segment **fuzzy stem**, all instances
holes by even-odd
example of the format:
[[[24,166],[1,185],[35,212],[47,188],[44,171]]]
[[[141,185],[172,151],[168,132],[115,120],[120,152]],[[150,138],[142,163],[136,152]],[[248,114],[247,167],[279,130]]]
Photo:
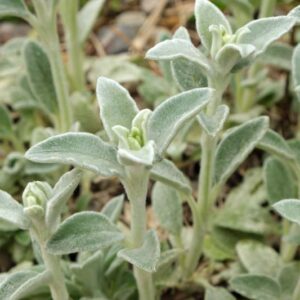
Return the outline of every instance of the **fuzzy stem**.
[[[149,171],[142,166],[136,166],[132,167],[126,167],[126,177],[123,181],[124,186],[131,205],[131,244],[133,248],[137,248],[141,247],[144,241],[146,233],[147,227],[146,202],[146,198],[148,189],[149,175]],[[134,273],[137,283],[139,294],[139,300],[155,300],[155,290],[153,282],[152,274],[145,271],[135,266],[134,267]]]
[[[284,228],[283,237],[281,242],[281,246],[280,253],[281,251],[281,256],[284,262],[288,262],[292,261],[296,254],[298,247],[297,245],[289,243],[284,240],[285,237],[291,235],[291,236],[298,233],[300,229],[298,224],[294,223],[292,223],[288,220],[284,220],[283,223],[283,230]],[[295,179],[297,183],[297,191],[298,197],[300,200],[300,173],[299,166],[293,162],[289,164],[294,174]]]
[[[69,74],[71,81],[73,89],[77,91],[85,91],[85,81],[83,69],[83,54],[82,47],[79,41],[77,22],[77,15],[79,4],[79,0],[75,0],[69,1],[70,0],[63,2],[63,9],[61,9],[64,25],[66,36],[67,47],[69,56],[68,59]]]
[[[257,94],[257,92],[256,85],[253,86],[245,88],[243,95],[241,97],[242,105],[239,106],[239,112],[246,112],[252,108],[255,103],[255,98]],[[259,18],[264,18],[272,16],[276,7],[277,1],[278,0],[261,0],[261,4],[259,14]],[[251,81],[255,79],[256,76],[260,70],[260,66],[258,63],[254,63],[249,69],[248,75],[248,79]]]
[[[32,227],[30,229],[30,233],[35,239],[39,244],[42,256],[46,269],[50,272],[51,276],[51,281],[49,282],[49,286],[53,300],[69,300],[68,292],[66,287],[64,275],[61,269],[60,262],[60,258],[56,256],[49,254],[46,250],[46,243],[50,236],[49,231],[46,225],[44,220],[44,216],[39,216],[37,217],[32,217],[31,219],[32,223]]]
[[[57,31],[56,18],[56,13],[54,8],[48,6],[46,2],[39,0],[33,0],[33,4],[36,11],[38,20],[36,29],[38,32],[44,44],[49,58],[56,94],[58,100],[60,128],[58,129],[62,132],[68,131],[72,124],[72,120],[71,107],[68,102],[69,93],[68,88],[68,84],[64,68],[64,64],[61,56],[61,52],[59,40]]]
[[[299,300],[300,298],[300,277],[297,283],[296,287],[293,293],[292,300]]]
[[[193,215],[193,220],[194,224],[192,240],[186,262],[184,275],[186,279],[191,276],[195,269],[202,254],[205,235],[209,219],[209,214],[212,207],[211,195],[215,153],[218,137],[209,136],[204,130],[202,134],[201,145],[202,152],[201,159],[201,164],[198,188],[197,206]],[[216,89],[216,93],[214,99],[212,99],[207,109],[207,113],[209,116],[213,115],[215,111],[222,99],[222,94],[226,87],[225,80],[222,80],[216,76],[216,78],[212,78],[209,83],[209,86]]]
[[[55,300],[68,300],[69,298],[65,283],[64,275],[62,272],[60,265],[60,260],[58,257],[48,254],[45,249],[45,245],[41,245],[41,249],[42,255],[46,268],[46,269],[50,271],[52,276],[52,279],[49,285],[52,297]]]

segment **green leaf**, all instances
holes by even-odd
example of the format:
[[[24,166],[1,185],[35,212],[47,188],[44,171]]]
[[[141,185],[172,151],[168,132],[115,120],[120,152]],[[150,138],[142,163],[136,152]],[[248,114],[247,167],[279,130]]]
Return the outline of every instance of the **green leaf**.
[[[160,258],[157,264],[157,272],[161,272],[162,271],[166,269],[164,268],[169,268],[171,264],[173,264],[178,258],[180,256],[184,254],[185,250],[175,248],[162,252]]]
[[[201,87],[205,87],[208,85],[207,82],[207,78],[203,72],[202,68],[197,64],[185,58],[177,58],[171,62],[171,66],[173,75],[178,85],[183,91]]]
[[[264,185],[262,183],[263,178],[261,168],[257,169],[251,169],[245,173],[243,182],[231,191],[226,197],[226,202],[220,211],[219,209],[214,221],[217,226],[239,232],[248,233],[259,235],[264,235],[277,232],[279,229],[277,223],[271,215],[269,207],[262,207],[262,206],[266,199],[266,194]]]
[[[53,196],[47,201],[46,219],[47,228],[56,229],[60,219],[60,216],[67,202],[80,182],[83,173],[79,170],[75,169],[69,172],[68,172],[62,176],[53,189]]]
[[[152,193],[152,202],[154,213],[158,220],[161,226],[172,234],[176,236],[180,236],[182,227],[183,219],[183,213],[181,200],[176,190],[164,184],[157,182],[154,187]]]
[[[287,44],[279,42],[278,42],[271,45],[267,48],[263,54],[261,54],[258,58],[259,63],[270,65],[284,70],[290,71],[292,67],[292,63],[293,47]]]
[[[217,63],[217,65],[220,71],[226,73],[224,74],[231,72],[237,64],[242,62],[244,60],[249,59],[251,55],[255,52],[255,47],[251,45],[245,44],[232,44],[228,43],[223,47],[221,49],[217,54],[215,59]]]
[[[82,44],[83,43],[85,42],[89,34],[92,30],[95,23],[100,12],[103,7],[105,0],[90,0],[86,2],[86,3],[78,13],[77,20],[77,24],[79,36],[79,40]]]
[[[52,254],[59,255],[73,253],[83,251],[93,251],[102,248],[108,247],[120,241],[124,238],[123,235],[115,225],[103,214],[95,212],[81,212],[73,215],[64,221],[58,228],[56,232],[52,235],[47,244],[47,251]]]
[[[256,47],[256,55],[263,53],[270,44],[279,38],[290,30],[295,24],[295,18],[286,16],[279,16],[275,17],[263,18],[256,20],[250,22],[240,29],[239,32],[242,32],[239,38],[238,42],[242,44],[250,44]]]
[[[67,133],[51,137],[46,140],[35,145],[28,150],[25,155],[26,158],[32,161],[42,163],[54,163],[69,164],[92,171],[104,176],[112,176],[122,173],[122,169],[117,160],[117,154],[115,149],[111,146],[103,141],[98,137],[94,135],[86,133]]]
[[[226,289],[222,288],[208,287],[205,292],[205,296],[204,300],[235,300],[235,296],[234,298]]]
[[[277,202],[273,206],[273,208],[283,217],[287,219],[292,222],[294,222],[300,225],[300,200],[296,199],[288,199]]]
[[[292,172],[288,166],[279,160],[274,158],[268,158],[264,165],[264,179],[267,190],[268,200],[271,205],[283,199],[294,198],[296,195],[296,187]]]
[[[138,150],[134,150],[119,148],[118,151],[118,160],[121,164],[126,166],[129,165],[129,166],[136,165],[143,165],[148,168],[152,166],[155,158],[155,146],[153,141],[148,141],[142,148]]]
[[[187,41],[191,41],[191,39],[188,31],[185,27],[181,26],[175,31],[175,32],[172,37],[174,39],[182,39]]]
[[[146,54],[146,59],[159,60],[174,60],[180,58],[184,58],[197,64],[202,68],[204,72],[210,68],[209,64],[206,57],[189,41],[182,39],[175,39],[171,40],[167,40],[159,43],[149,50]]]
[[[22,229],[27,229],[29,224],[29,220],[26,217],[23,210],[23,206],[20,204],[7,193],[3,191],[0,191],[0,221],[3,221]]]
[[[123,249],[118,252],[118,257],[122,258],[135,266],[147,272],[151,273],[156,271],[156,267],[160,257],[160,245],[159,240],[155,231],[151,230],[147,232],[143,245],[139,248],[135,249]]]
[[[13,126],[11,118],[7,109],[2,105],[0,105],[0,136],[6,138],[14,134],[13,131]]]
[[[17,300],[22,298],[28,294],[35,290],[41,286],[45,285],[50,279],[50,275],[47,271],[40,273],[33,271],[20,271],[22,272],[17,272],[7,276],[0,284],[0,300]]]
[[[298,98],[300,101],[300,46],[299,44],[295,47],[292,59],[292,75],[294,88],[296,92]]]
[[[35,97],[38,101],[48,112],[55,113],[57,110],[57,99],[54,85],[52,75],[50,63],[47,55],[43,48],[37,43],[32,41],[26,43],[24,50],[24,56],[29,83],[31,89]]]
[[[229,113],[229,107],[226,105],[219,105],[214,115],[210,117],[205,114],[204,112],[200,112],[198,116],[198,120],[203,129],[205,130],[207,134],[212,136],[214,137],[223,129],[224,125]]]
[[[124,194],[122,194],[118,196],[113,198],[105,205],[101,211],[101,213],[105,215],[109,218],[111,222],[116,223],[120,216],[124,203]]]
[[[149,118],[148,123],[148,139],[154,141],[159,155],[162,155],[166,150],[169,145],[176,134],[185,123],[195,117],[208,103],[212,96],[213,90],[208,88],[201,88],[195,89],[174,96],[165,101],[157,107]]]
[[[294,159],[295,157],[294,153],[293,153],[288,144],[284,139],[282,139],[284,138],[274,131],[270,129],[269,128],[263,137],[259,142],[257,145],[257,147],[265,151],[270,153],[270,154],[278,156],[279,158],[290,159]]]
[[[297,285],[297,283],[299,279],[299,266],[300,268],[299,262],[292,262],[282,267],[282,268],[278,277],[278,280],[280,284],[282,292],[283,300],[288,300],[292,299],[292,296]]]
[[[22,0],[1,0],[0,5],[0,18],[10,16],[14,16],[19,17],[25,19],[29,16],[29,12],[28,12],[24,3]]]
[[[191,188],[189,180],[188,180],[182,172],[178,169],[174,163],[166,159],[163,159],[162,161],[156,162],[150,171],[150,175],[152,179],[156,180],[171,186],[185,193],[189,193],[191,192]]]
[[[210,31],[210,25],[218,25],[223,26],[228,34],[232,33],[231,27],[228,21],[222,12],[211,2],[207,0],[197,0],[195,6],[196,27],[202,43],[206,48],[206,49],[210,50],[212,45],[212,34]]]
[[[240,241],[237,245],[236,249],[239,257],[243,265],[249,273],[260,275],[264,275],[276,278],[276,277],[279,272],[281,265],[281,261],[279,256],[277,252],[271,248],[259,242],[249,240],[247,241]]]
[[[258,117],[232,129],[227,134],[220,143],[217,148],[215,162],[215,172],[214,176],[215,182],[223,184],[227,179],[238,167],[246,158],[255,147],[264,135],[268,127],[268,117]]]
[[[230,285],[233,290],[246,297],[255,300],[281,300],[281,292],[279,284],[271,278],[266,276],[256,275],[240,275],[235,277],[230,281]]]
[[[137,106],[135,102],[131,97],[128,91],[116,82],[110,79],[103,77],[99,77],[97,83],[97,97],[100,109],[100,114],[105,130],[111,141],[117,142],[116,136],[112,129],[114,126],[119,125],[124,127],[130,129],[132,121],[138,112]]]

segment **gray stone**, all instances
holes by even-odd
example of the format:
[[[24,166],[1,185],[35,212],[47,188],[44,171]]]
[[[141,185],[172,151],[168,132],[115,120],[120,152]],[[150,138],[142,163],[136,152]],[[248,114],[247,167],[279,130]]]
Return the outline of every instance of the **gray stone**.
[[[140,28],[146,19],[146,15],[142,12],[134,11],[128,11],[130,12],[125,12],[118,16],[114,25],[104,26],[99,30],[98,35],[101,42],[107,54],[117,54],[127,52],[130,46],[131,42],[138,32]]]

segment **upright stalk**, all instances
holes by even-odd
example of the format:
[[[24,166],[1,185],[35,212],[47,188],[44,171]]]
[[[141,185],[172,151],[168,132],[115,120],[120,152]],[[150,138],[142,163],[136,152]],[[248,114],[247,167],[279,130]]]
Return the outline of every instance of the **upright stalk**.
[[[149,175],[149,171],[143,166],[135,166],[133,167],[126,167],[126,177],[123,181],[124,186],[131,205],[131,245],[133,248],[137,248],[141,247],[144,241],[146,235],[147,227],[146,202],[146,198],[148,189]],[[152,274],[145,271],[139,268],[134,266],[134,275],[136,279],[139,293],[139,300],[155,300],[155,290],[153,281]]]
[[[283,229],[284,229],[280,252],[281,252],[281,256],[284,262],[288,262],[292,261],[296,254],[298,247],[298,245],[292,244],[284,240],[288,235],[292,236],[298,233],[300,229],[299,225],[295,223],[291,223],[290,221],[284,219],[283,224]],[[293,163],[295,162],[291,162],[290,165],[294,173],[295,178],[297,183],[297,192],[298,194],[297,196],[300,200],[300,171],[298,166]],[[300,282],[299,285],[300,287]]]
[[[201,141],[201,149],[202,149],[200,173],[198,185],[198,194],[195,212],[193,214],[193,219],[194,223],[193,234],[190,249],[186,261],[184,274],[185,278],[191,276],[195,269],[202,254],[205,235],[207,228],[210,213],[213,203],[211,195],[213,182],[214,159],[218,137],[212,137],[203,131]],[[216,93],[214,98],[208,106],[207,113],[210,117],[215,113],[216,109],[221,102],[223,92],[226,86],[226,80],[220,78],[216,72],[209,81],[209,87],[216,89]]]
[[[77,15],[79,7],[79,0],[74,0],[70,1],[66,0],[61,3],[61,13],[64,25],[68,54],[69,55],[68,59],[69,75],[71,82],[73,90],[80,91],[85,91],[85,81],[83,69],[83,53],[81,44],[79,40],[78,32],[77,19]]]
[[[58,101],[59,115],[59,130],[62,132],[68,131],[72,125],[72,121],[71,106],[68,102],[69,93],[68,88],[68,84],[65,72],[64,65],[61,55],[60,45],[57,30],[56,18],[56,14],[55,7],[50,6],[49,2],[38,0],[33,0],[33,4],[37,15],[37,20],[36,28],[38,32],[40,37],[44,44],[48,55],[51,67],[54,84]]]
[[[45,266],[46,270],[50,272],[51,276],[51,280],[49,284],[51,295],[53,300],[68,300],[69,298],[68,292],[65,284],[65,280],[64,275],[61,269],[60,262],[60,258],[56,256],[47,253],[46,248],[46,244],[49,237],[49,232],[47,228],[44,220],[44,216],[39,216],[36,214],[31,216],[31,220],[33,224],[32,228],[30,230],[30,234],[38,241]]]
[[[257,93],[256,86],[257,85],[255,85],[248,87],[244,88],[244,92],[240,95],[236,95],[237,100],[236,107],[237,111],[240,112],[246,112],[250,109],[252,108],[255,103],[255,98]],[[276,7],[277,1],[278,0],[261,0],[261,4],[259,12],[259,18],[264,18],[272,16]],[[259,64],[258,63],[254,63],[249,69],[248,74],[248,78],[250,81],[254,81],[257,75],[260,70],[261,69]]]

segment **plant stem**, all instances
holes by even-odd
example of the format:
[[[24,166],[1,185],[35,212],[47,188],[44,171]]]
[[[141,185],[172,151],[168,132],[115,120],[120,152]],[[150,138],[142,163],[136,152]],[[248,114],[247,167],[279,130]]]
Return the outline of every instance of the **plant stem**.
[[[49,282],[49,286],[53,300],[68,300],[69,298],[68,292],[65,284],[65,280],[64,275],[61,269],[60,262],[60,258],[51,254],[47,253],[46,248],[46,243],[50,236],[49,231],[45,223],[44,216],[42,215],[36,215],[30,218],[32,222],[32,226],[30,230],[30,233],[35,239],[39,244],[42,256],[46,269],[50,272],[51,276],[51,281]]]
[[[51,292],[52,298],[55,300],[67,300],[69,299],[68,292],[66,288],[64,276],[61,269],[60,264],[60,260],[58,257],[51,255],[46,252],[45,245],[41,245],[41,249],[42,255],[46,268],[46,269],[50,271],[52,276],[51,277],[52,279],[49,285]]]
[[[59,130],[62,132],[68,131],[72,125],[72,121],[71,106],[68,102],[69,93],[67,80],[64,68],[64,64],[61,56],[61,52],[59,40],[57,30],[56,17],[56,13],[54,9],[49,7],[46,2],[38,0],[33,0],[34,7],[36,11],[38,19],[37,28],[36,28],[45,46],[49,59],[51,67],[54,84],[58,101],[60,126]]]
[[[123,181],[124,186],[131,205],[131,244],[133,248],[137,248],[141,247],[144,241],[146,233],[147,227],[146,202],[146,198],[148,189],[149,175],[149,171],[144,168],[144,166],[136,166],[132,167],[126,167],[126,177]],[[152,274],[145,271],[135,266],[134,267],[134,273],[137,283],[139,294],[139,300],[155,300],[155,290],[153,282]]]
[[[293,293],[292,300],[299,300],[300,298],[300,277],[299,279],[295,288],[295,289]]]
[[[295,223],[291,223],[291,222],[287,220],[283,220],[283,237],[281,242],[281,246],[280,253],[281,251],[281,256],[284,262],[288,262],[292,261],[296,254],[298,247],[298,245],[292,244],[284,240],[288,235],[292,236],[298,233],[300,229],[299,225]],[[300,173],[299,166],[293,162],[292,163],[291,161],[290,166],[293,171],[295,179],[297,183],[297,195],[300,200]]]
[[[256,84],[255,84],[250,87],[248,87],[244,88],[244,92],[241,97],[242,104],[238,107],[236,107],[240,110],[237,112],[246,112],[253,107],[253,106],[255,102],[255,98],[257,93]],[[259,12],[259,18],[264,18],[272,16],[276,7],[277,1],[278,0],[261,0],[261,4]],[[260,66],[258,63],[254,63],[249,69],[248,76],[248,80],[253,81],[255,80],[255,78],[260,70]]]
[[[215,151],[218,138],[210,136],[205,132],[203,130],[201,141],[201,149],[202,149],[200,173],[198,185],[198,191],[197,204],[193,217],[194,226],[192,239],[188,255],[187,256],[184,274],[185,278],[190,277],[194,271],[202,254],[205,235],[207,228],[209,218],[209,214],[212,207],[211,194],[213,175]],[[225,89],[224,80],[217,79],[215,80],[210,80],[209,86],[216,89],[216,93],[214,99],[212,99],[207,109],[207,113],[210,117],[213,115],[222,98],[223,90]],[[222,87],[217,83],[221,83]]]
[[[86,91],[85,82],[83,68],[83,54],[82,47],[79,40],[77,22],[77,14],[79,6],[79,1],[75,0],[69,1],[69,0],[62,3],[63,8],[61,9],[64,25],[66,37],[67,46],[69,57],[68,56],[69,74],[73,89],[77,91]]]

